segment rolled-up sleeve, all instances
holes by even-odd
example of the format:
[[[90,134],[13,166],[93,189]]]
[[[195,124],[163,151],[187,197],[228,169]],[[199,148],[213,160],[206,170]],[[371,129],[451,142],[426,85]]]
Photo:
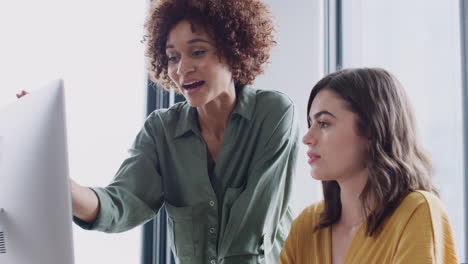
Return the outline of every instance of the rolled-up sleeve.
[[[75,217],[74,222],[83,228],[97,230],[107,232],[122,232],[132,228],[152,218],[162,205],[163,201],[163,183],[158,167],[158,157],[155,146],[156,142],[155,138],[154,123],[155,115],[153,112],[148,118],[129,151],[129,157],[123,162],[111,183],[104,188],[90,188],[97,194],[99,201],[99,212],[96,220],[92,223],[86,223]]]

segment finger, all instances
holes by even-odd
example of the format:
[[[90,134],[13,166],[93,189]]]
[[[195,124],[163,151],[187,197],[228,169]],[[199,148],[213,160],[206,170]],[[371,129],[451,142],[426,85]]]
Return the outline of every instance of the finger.
[[[17,98],[20,98],[28,94],[26,91],[22,90],[21,93],[17,94],[16,95]]]

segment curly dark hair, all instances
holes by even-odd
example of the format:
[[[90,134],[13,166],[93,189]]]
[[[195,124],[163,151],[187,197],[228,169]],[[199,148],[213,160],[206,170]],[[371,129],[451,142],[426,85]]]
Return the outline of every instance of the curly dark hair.
[[[171,29],[182,20],[188,20],[194,26],[200,26],[212,37],[219,56],[225,59],[232,73],[233,79],[236,86],[252,84],[255,78],[264,71],[264,66],[269,59],[271,49],[276,43],[273,37],[274,28],[271,16],[267,5],[257,0],[153,0],[145,26],[146,30],[145,40],[147,41],[147,49],[146,56],[150,59],[149,70],[151,79],[165,89],[176,88],[170,79],[167,70],[168,62],[166,52],[166,44],[168,35]]]

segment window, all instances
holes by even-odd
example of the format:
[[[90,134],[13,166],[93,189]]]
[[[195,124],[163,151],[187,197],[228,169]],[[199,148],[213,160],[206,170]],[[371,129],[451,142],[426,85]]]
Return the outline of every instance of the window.
[[[459,260],[465,259],[465,212],[463,144],[461,63],[459,1],[420,0],[412,1],[397,0],[393,1],[362,1],[343,1],[343,67],[369,66],[385,68],[395,75],[402,83],[408,94],[416,114],[419,136],[422,144],[430,154],[435,168],[434,183],[439,189],[453,228]]]
[[[143,25],[147,7],[145,1],[98,1],[25,0],[21,1],[0,1],[0,30],[1,34],[0,55],[0,106],[16,100],[15,93],[22,89],[32,91],[53,79],[64,77],[67,104],[70,174],[73,179],[84,185],[99,186],[106,185],[112,178],[124,158],[133,139],[143,124],[146,88],[144,46],[140,41],[143,35]],[[84,231],[74,226],[75,263],[136,263],[140,260],[141,232],[139,228],[125,233],[108,235],[103,233]]]

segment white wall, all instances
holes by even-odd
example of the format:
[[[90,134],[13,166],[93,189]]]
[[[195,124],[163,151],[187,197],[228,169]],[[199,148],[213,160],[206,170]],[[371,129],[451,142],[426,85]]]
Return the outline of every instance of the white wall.
[[[262,89],[271,89],[281,91],[290,96],[297,106],[297,118],[300,125],[300,139],[307,132],[307,101],[311,90],[314,85],[323,75],[324,56],[323,23],[323,1],[297,0],[292,3],[284,0],[267,0],[275,19],[277,45],[272,52],[271,63],[267,68],[266,73],[258,77],[255,83],[256,87]],[[293,191],[293,208],[296,214],[300,213],[305,207],[321,199],[322,195],[319,182],[311,178],[307,162],[305,145],[301,143],[297,168],[296,179]]]
[[[376,0],[370,1],[356,0],[354,1],[343,1],[344,23],[344,67],[369,66],[382,67],[390,71],[401,81],[407,92],[414,107],[421,141],[430,154],[435,166],[435,183],[441,192],[441,197],[447,209],[454,232],[460,261],[465,260],[464,249],[465,213],[463,169],[463,133],[462,121],[460,33],[459,12],[458,0],[441,1],[437,0],[415,0],[411,1],[399,0],[388,1],[384,0]]]
[[[51,80],[61,77],[65,82],[67,106],[70,171],[71,177],[84,185],[101,186],[107,184],[111,179],[126,155],[126,151],[143,122],[145,111],[145,91],[146,80],[144,55],[144,45],[140,43],[143,33],[143,26],[146,9],[146,1],[111,1],[107,0],[93,1],[89,0],[71,1],[49,0],[7,0],[0,2],[0,107],[8,103],[16,100],[15,93],[23,89],[33,92],[37,88]],[[110,263],[121,264],[136,263],[140,261],[141,230],[138,228],[122,234],[111,235],[95,232],[84,231],[75,226],[74,233],[76,263]]]

